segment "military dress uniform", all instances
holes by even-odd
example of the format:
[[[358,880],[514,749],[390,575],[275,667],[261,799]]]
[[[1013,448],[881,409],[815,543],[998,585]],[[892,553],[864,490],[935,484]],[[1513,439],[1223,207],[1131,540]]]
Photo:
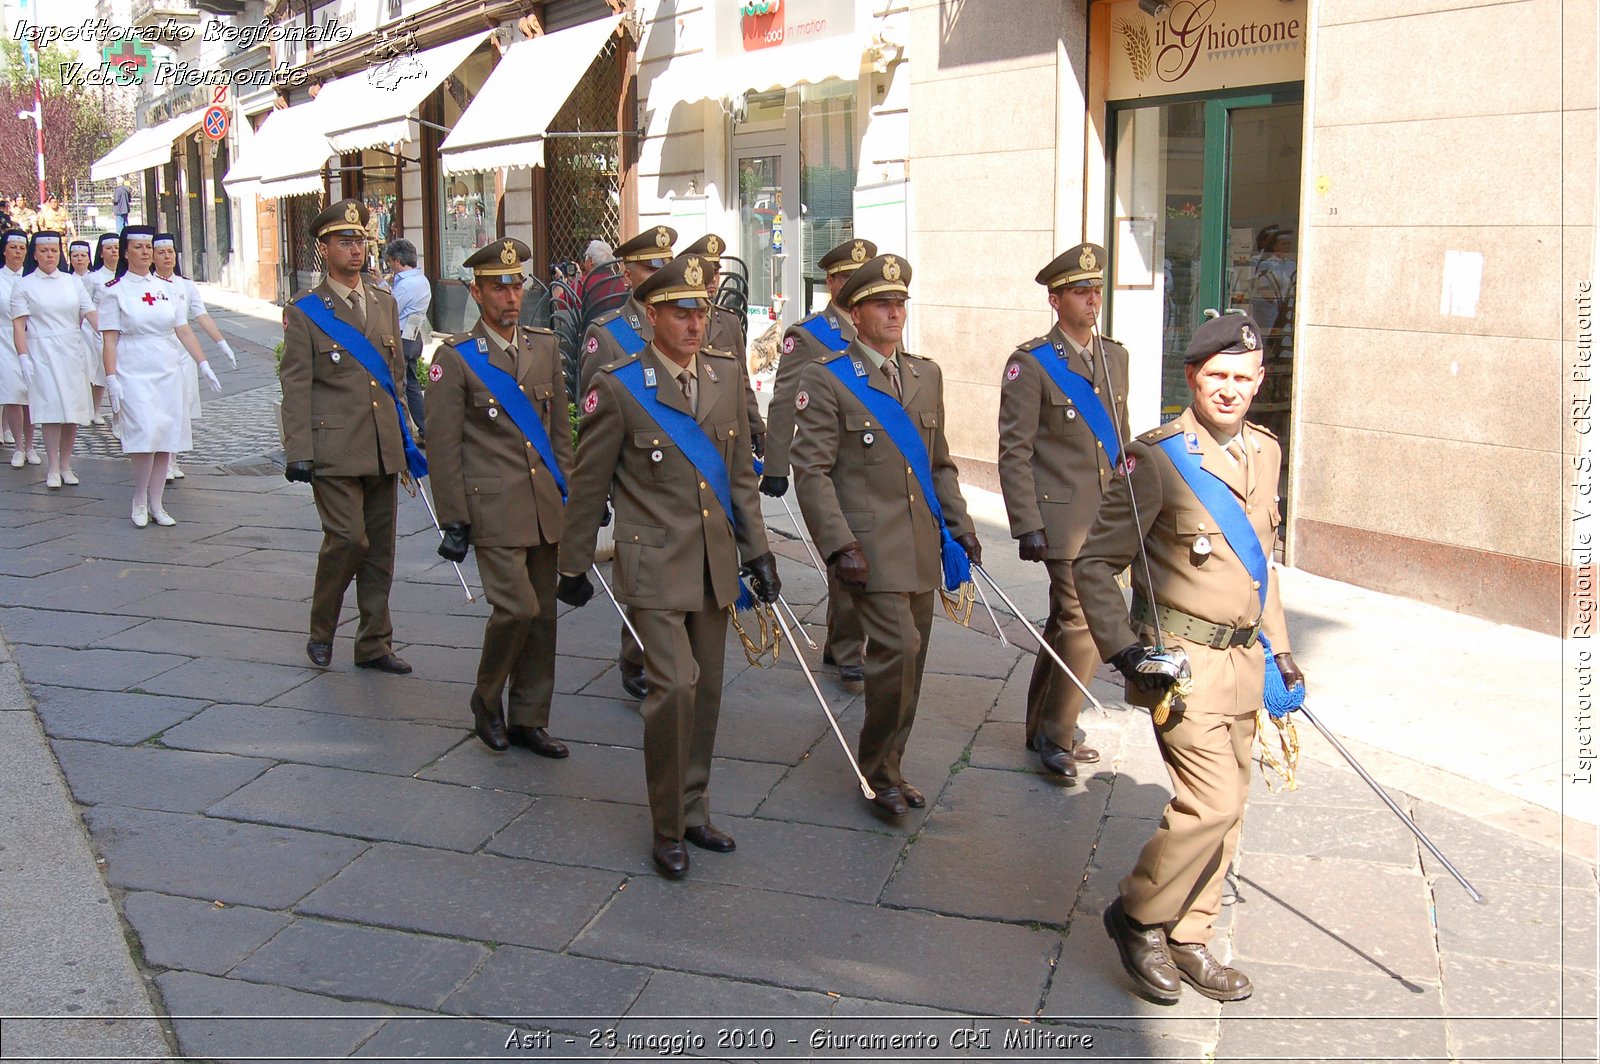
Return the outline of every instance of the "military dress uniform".
[[[407,673],[410,667],[393,655],[389,597],[393,568],[398,475],[405,467],[403,435],[393,400],[350,352],[317,328],[293,302],[309,294],[321,300],[337,318],[361,331],[385,360],[395,381],[402,381],[405,369],[396,302],[390,294],[365,283],[352,291],[328,277],[314,289],[298,292],[284,310],[284,349],[280,372],[286,477],[310,480],[324,535],[318,558],[310,613],[308,655],[315,665],[328,665],[343,597],[354,578],[360,619],[353,651],[357,665]],[[312,238],[331,242],[345,235],[366,236],[367,208],[355,199],[333,204],[311,221]]]
[[[1095,643],[1106,660],[1154,640],[1152,618],[1159,615],[1163,643],[1188,653],[1194,688],[1156,729],[1157,742],[1172,779],[1174,795],[1132,872],[1120,883],[1120,900],[1107,914],[1108,929],[1117,921],[1131,921],[1134,933],[1164,931],[1185,981],[1222,1001],[1249,995],[1249,983],[1240,975],[1209,990],[1197,986],[1188,969],[1210,938],[1239,834],[1249,785],[1256,714],[1263,701],[1264,655],[1258,636],[1265,633],[1279,656],[1290,650],[1276,571],[1270,568],[1264,606],[1258,584],[1160,443],[1173,437],[1182,438],[1187,453],[1200,455],[1202,469],[1220,478],[1243,509],[1265,555],[1270,559],[1281,521],[1277,491],[1281,454],[1277,438],[1261,427],[1244,421],[1230,451],[1215,439],[1190,406],[1174,421],[1140,436],[1127,448],[1131,474],[1115,478],[1072,568]],[[1186,357],[1192,365],[1219,351],[1260,350],[1259,333],[1249,318],[1227,314],[1200,327]],[[1131,563],[1135,589],[1132,619],[1114,577]],[[1136,687],[1130,678],[1127,697],[1136,704],[1152,706],[1161,694]],[[1159,988],[1160,1000],[1177,1000],[1176,980]],[[1141,538],[1153,587],[1147,585],[1140,549]]]
[[[610,323],[618,319],[632,329],[647,345],[653,338],[653,330],[635,293],[621,306],[600,316],[586,329],[580,366],[579,385],[580,392],[587,392],[597,371],[603,366],[630,357],[611,330]],[[673,258],[673,244],[677,238],[676,230],[666,226],[652,226],[619,246],[614,250],[618,261],[659,270]]]
[[[920,791],[903,780],[901,764],[918,705],[937,589],[943,582],[941,538],[917,477],[881,424],[823,360],[806,365],[794,400],[797,428],[791,452],[797,495],[811,538],[832,566],[858,548],[868,569],[865,584],[846,582],[865,632],[865,714],[857,750],[861,770],[879,796],[875,803],[897,816],[926,802]],[[974,555],[977,546],[946,440],[941,371],[935,362],[900,350],[888,360],[856,339],[844,354],[872,389],[897,398],[920,435],[930,459],[932,477],[947,530]],[[904,297],[911,275],[910,265],[897,256],[884,254],[862,265],[840,291],[839,301],[848,308],[875,297]]]
[[[1126,405],[1129,358],[1126,350],[1109,339],[1087,350],[1066,334],[1058,322],[1044,335],[1022,344],[1006,361],[1000,393],[998,470],[1012,536],[1028,544],[1028,535],[1043,533],[1050,606],[1043,637],[1082,682],[1088,684],[1099,661],[1070,569],[1113,476],[1113,461],[1086,418],[1041,362],[1043,358],[1084,380],[1108,418],[1114,420],[1115,440],[1129,440]],[[1085,697],[1047,654],[1039,652],[1028,687],[1025,733],[1027,748],[1038,751],[1046,770],[1070,778],[1077,776],[1074,762],[1098,760],[1098,753],[1075,742],[1075,729]],[[1054,294],[1067,288],[1103,286],[1106,255],[1097,245],[1083,244],[1069,250],[1042,269],[1035,279]]]
[[[769,406],[769,434],[763,472],[767,478],[787,478],[790,474],[790,454],[796,425],[795,399],[805,367],[815,361],[825,361],[837,355],[806,326],[811,323],[824,323],[828,330],[837,332],[846,346],[855,339],[856,331],[847,311],[831,300],[827,306],[786,329],[782,340],[772,400]],[[849,592],[830,572],[828,579],[827,634],[824,662],[840,668],[842,682],[861,683],[864,635]],[[847,276],[878,254],[876,244],[867,240],[849,240],[822,255],[818,265],[828,277]],[[781,490],[766,488],[781,498],[788,486],[780,483]]]
[[[652,344],[640,356],[644,384],[661,404],[693,417],[724,465],[731,488],[732,524],[713,488],[617,374],[635,368],[635,358],[602,365],[581,402],[581,432],[558,563],[564,589],[582,584],[586,593],[566,601],[588,601],[587,577],[608,496],[615,511],[613,588],[619,602],[627,606],[641,640],[648,691],[642,706],[647,787],[656,843],[651,855],[664,873],[676,879],[688,871],[683,839],[715,851],[733,849],[733,840],[711,826],[708,780],[722,692],[728,611],[738,596],[740,561],[770,576],[765,582],[775,599],[778,584],[758,501],[743,395],[745,385],[739,361],[725,353],[701,350],[690,361],[687,383],[676,379],[682,370]],[[696,256],[682,256],[661,269],[635,291],[643,304],[667,306],[684,301],[705,309],[704,266]]]
[[[486,626],[471,704],[478,736],[493,749],[504,749],[509,741],[546,756],[565,757],[568,749],[546,735],[554,689],[556,645],[556,556],[564,519],[564,502],[556,476],[492,391],[456,349],[463,342],[473,343],[493,367],[511,376],[540,419],[562,478],[572,470],[572,447],[561,356],[555,334],[546,329],[516,328],[509,342],[480,320],[469,333],[452,336],[433,359],[425,399],[431,482],[438,516],[453,552],[463,554],[468,541],[476,551],[479,574],[492,611]],[[520,240],[500,239],[475,252],[464,262],[478,285],[523,284],[523,265],[533,254]],[[501,726],[502,698],[509,729]]]
[[[716,290],[707,283],[712,299],[706,333],[706,346],[717,351],[732,353],[744,363],[747,355],[748,340],[746,316],[716,303]],[[753,450],[759,455],[764,454],[767,428],[760,414],[759,404],[752,387],[746,394],[747,415],[751,428]],[[689,246],[683,253],[701,256],[706,262],[719,263],[727,244],[716,234],[708,234]]]

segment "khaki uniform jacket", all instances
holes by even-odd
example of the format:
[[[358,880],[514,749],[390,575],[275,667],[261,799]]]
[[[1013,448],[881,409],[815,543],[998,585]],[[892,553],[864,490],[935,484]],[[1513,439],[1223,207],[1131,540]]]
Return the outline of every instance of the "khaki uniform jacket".
[[[763,473],[773,476],[788,476],[790,472],[790,453],[795,431],[796,415],[794,402],[805,367],[818,359],[826,360],[836,355],[797,322],[784,332],[772,399],[769,405],[769,435]],[[823,310],[804,318],[802,322],[825,316],[836,327],[847,342],[855,340],[856,331],[848,314],[831,302]]]
[[[731,526],[713,489],[613,373],[633,361],[627,358],[601,366],[580,403],[582,418],[576,468],[570,483],[567,523],[558,558],[559,572],[585,573],[593,562],[596,538],[609,495],[615,510],[614,590],[620,602],[644,609],[698,611],[703,607],[707,569],[718,606],[732,605],[738,595],[738,566],[769,551],[751,459],[749,430],[743,395],[748,386],[740,359],[718,352],[701,351],[698,356],[698,424],[714,442],[728,470],[737,531]],[[672,379],[677,368],[651,346],[638,357],[657,371],[659,401],[687,414],[689,406]]]
[[[430,478],[440,523],[470,523],[472,544],[493,547],[528,547],[560,541],[565,507],[554,477],[530,442],[476,374],[469,369],[453,345],[468,338],[485,340],[489,364],[513,375],[543,423],[563,478],[572,471],[573,455],[561,359],[555,334],[543,329],[518,329],[514,363],[480,321],[470,333],[453,336],[436,352],[425,397]]]
[[[1128,447],[1135,466],[1130,478],[1116,477],[1072,569],[1094,640],[1104,660],[1137,641],[1115,574],[1131,564],[1135,588],[1145,587],[1143,567],[1137,559],[1141,531],[1133,517],[1130,495],[1135,495],[1154,588],[1155,601],[1211,623],[1242,627],[1261,623],[1277,654],[1291,651],[1275,570],[1270,567],[1264,611],[1251,575],[1158,442],[1176,434],[1193,434],[1202,455],[1202,468],[1224,479],[1246,513],[1270,562],[1281,522],[1277,489],[1282,451],[1274,435],[1259,426],[1247,423],[1243,438],[1250,453],[1248,467],[1241,470],[1188,409],[1175,420],[1141,436]],[[1209,539],[1210,553],[1194,551],[1198,536]]]
[[[583,345],[583,354],[580,364],[579,393],[587,393],[595,376],[603,366],[623,360],[628,356],[606,326],[613,318],[624,317],[648,344],[653,340],[653,329],[643,307],[631,297],[622,306],[599,317],[586,330]]]
[[[1027,342],[1009,357],[1002,380],[999,417],[999,475],[1013,539],[1040,529],[1045,532],[1050,560],[1074,559],[1090,527],[1113,476],[1112,465],[1085,418],[1049,376],[1029,349],[1042,342],[1052,345],[1056,354],[1045,351],[1044,356],[1064,358],[1070,370],[1093,381],[1103,407],[1116,422],[1123,441],[1130,440],[1126,407],[1129,353],[1115,342],[1104,341],[1104,368],[1096,364],[1092,377],[1088,362],[1055,326],[1043,337]],[[1110,395],[1104,390],[1107,371],[1111,382]]]
[[[867,592],[926,593],[943,584],[941,541],[917,478],[881,424],[821,360],[805,366],[795,402],[798,429],[791,452],[797,496],[809,531],[824,559],[857,540],[869,564]],[[941,373],[936,362],[902,352],[900,356],[904,410],[919,430],[931,461],[933,480],[946,525],[954,538],[973,531],[945,436]],[[893,390],[882,370],[873,366],[864,347],[855,341],[846,352],[868,370],[869,387],[893,397]]]
[[[363,476],[400,473],[405,467],[403,439],[394,401],[352,354],[320,331],[292,303],[284,307],[284,351],[279,375],[283,397],[282,414],[286,462],[313,461],[316,474],[327,476]],[[401,345],[396,301],[390,294],[364,282],[366,335],[387,359],[396,387],[403,387],[406,365]],[[356,321],[348,305],[325,281],[309,292],[330,301],[336,317],[354,326]],[[309,293],[303,291],[295,294],[295,301]]]
[[[713,350],[731,353],[746,365],[746,375],[748,381],[748,365],[746,361],[747,337],[745,327],[740,315],[725,307],[712,305],[706,335],[705,346]],[[759,407],[753,388],[747,388],[746,405],[752,435],[766,433],[767,428],[760,414]]]

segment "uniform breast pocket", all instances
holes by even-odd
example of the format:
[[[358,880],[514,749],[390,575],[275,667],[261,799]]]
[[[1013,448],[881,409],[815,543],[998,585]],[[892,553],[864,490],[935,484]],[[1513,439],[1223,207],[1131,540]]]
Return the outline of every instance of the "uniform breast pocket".
[[[1197,568],[1205,566],[1223,539],[1210,515],[1203,511],[1180,511],[1174,514],[1175,534],[1180,546],[1187,548],[1187,560],[1190,565]]]
[[[677,453],[677,448],[665,434],[658,430],[645,429],[635,431],[632,438],[633,450],[637,460],[642,460],[649,469],[652,479],[659,481],[668,479],[671,475],[671,456]]]
[[[497,423],[503,414],[497,403],[489,395],[476,394],[471,397],[472,413],[474,420],[484,423],[491,424]]]
[[[1070,436],[1087,429],[1081,412],[1071,400],[1062,396],[1052,398],[1051,426],[1057,431]]]
[[[547,383],[533,386],[527,391],[538,413],[546,414],[550,412],[555,391],[554,387]]]
[[[874,417],[863,414],[844,414],[844,423],[846,436],[860,446],[861,459],[865,465],[873,465],[883,461],[882,428]]]
[[[490,495],[498,495],[502,490],[502,479],[498,477],[466,477],[464,481],[465,491],[469,497],[480,497]]]

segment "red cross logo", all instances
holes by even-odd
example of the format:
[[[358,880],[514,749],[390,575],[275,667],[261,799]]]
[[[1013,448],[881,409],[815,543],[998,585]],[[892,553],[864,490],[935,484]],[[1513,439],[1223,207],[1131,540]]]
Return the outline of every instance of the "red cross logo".
[[[148,305],[152,306],[156,301],[156,299],[152,293],[146,292],[140,298]]]

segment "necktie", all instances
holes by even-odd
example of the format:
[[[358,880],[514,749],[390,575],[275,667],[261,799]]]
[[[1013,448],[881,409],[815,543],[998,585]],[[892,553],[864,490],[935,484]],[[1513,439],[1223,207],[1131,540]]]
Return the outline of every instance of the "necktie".
[[[364,302],[359,292],[352,292],[348,301],[356,319],[358,325],[364,330],[366,322],[364,307]]]
[[[1225,450],[1228,455],[1240,469],[1245,468],[1246,462],[1245,454],[1241,445],[1237,439],[1234,439],[1229,442]]]
[[[685,368],[677,376],[682,393],[691,412],[697,414],[695,398],[695,380],[693,375]]]
[[[882,369],[888,378],[895,396],[899,399],[903,399],[898,365],[895,357],[889,357],[884,360]]]

